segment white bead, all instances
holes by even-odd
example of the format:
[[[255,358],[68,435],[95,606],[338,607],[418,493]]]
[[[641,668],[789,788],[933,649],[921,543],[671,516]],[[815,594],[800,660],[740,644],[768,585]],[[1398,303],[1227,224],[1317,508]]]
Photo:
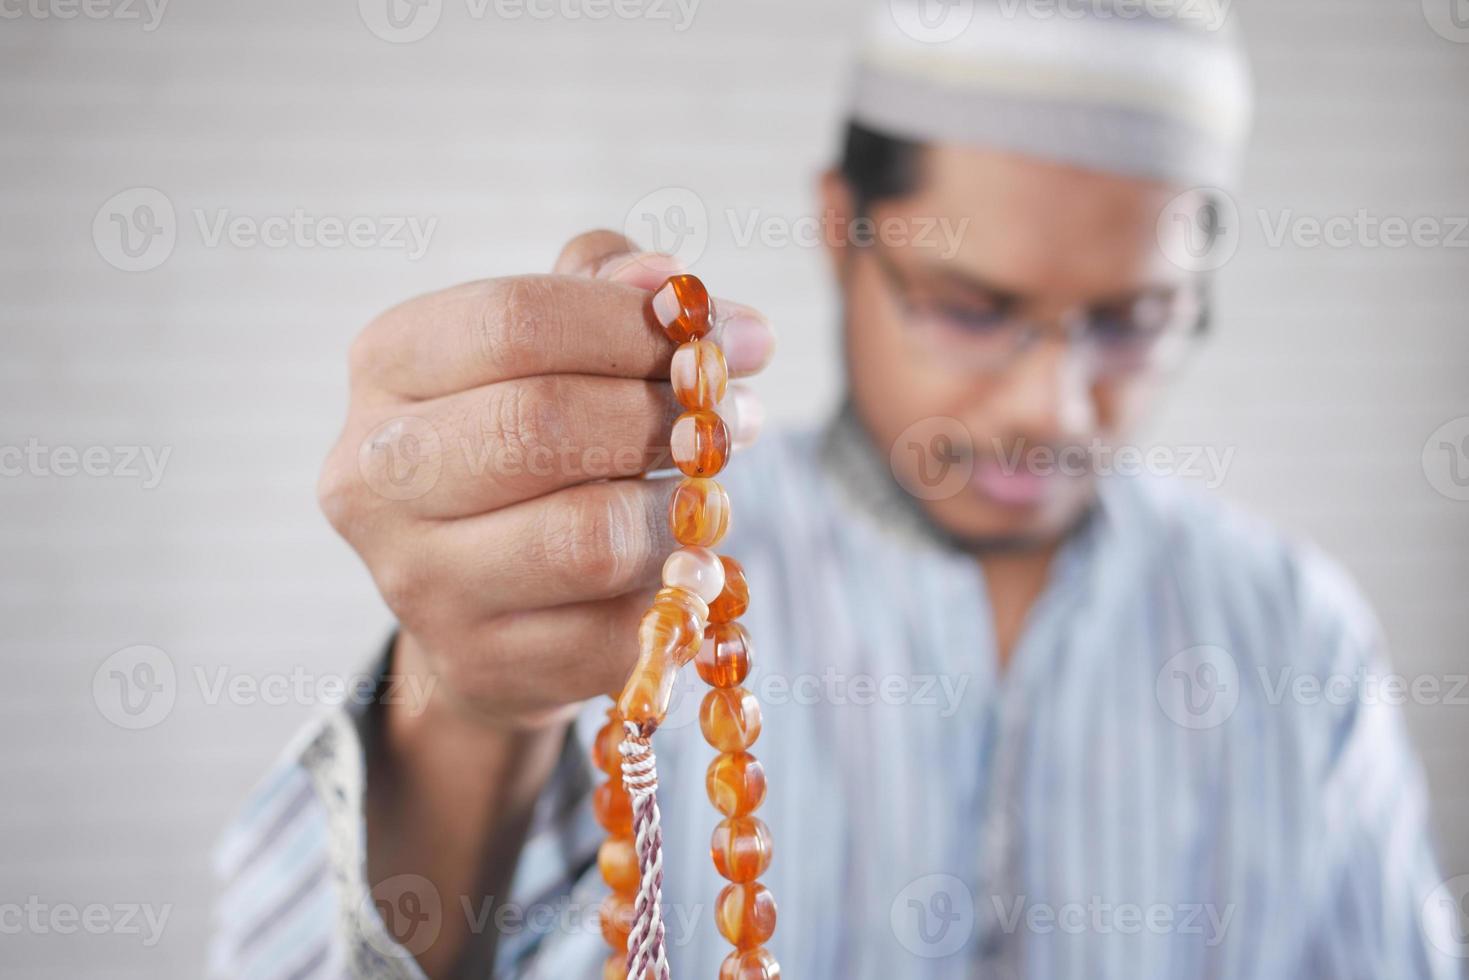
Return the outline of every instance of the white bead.
[[[666,587],[684,589],[697,595],[706,603],[712,603],[724,589],[725,575],[723,565],[712,551],[701,547],[684,547],[672,553],[666,561],[662,571],[663,582]]]

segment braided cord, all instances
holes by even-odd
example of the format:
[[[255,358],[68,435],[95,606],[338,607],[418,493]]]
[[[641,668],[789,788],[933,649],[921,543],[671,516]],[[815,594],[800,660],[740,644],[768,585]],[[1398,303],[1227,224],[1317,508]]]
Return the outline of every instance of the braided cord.
[[[665,929],[661,910],[662,848],[660,816],[656,798],[657,781],[656,762],[649,735],[645,734],[633,722],[625,722],[625,737],[621,744],[623,784],[631,797],[634,821],[635,845],[640,871],[640,880],[627,947],[628,963],[627,974],[630,980],[643,980],[650,969],[655,980],[670,980],[665,947]]]

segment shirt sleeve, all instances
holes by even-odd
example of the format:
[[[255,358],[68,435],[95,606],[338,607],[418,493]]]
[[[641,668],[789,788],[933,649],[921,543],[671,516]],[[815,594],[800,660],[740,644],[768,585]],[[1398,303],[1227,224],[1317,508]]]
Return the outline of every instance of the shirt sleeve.
[[[1305,594],[1306,629],[1314,647],[1327,655],[1325,675],[1336,684],[1322,708],[1332,714],[1323,736],[1321,807],[1317,814],[1317,896],[1308,911],[1305,976],[1325,978],[1429,978],[1443,980],[1459,977],[1469,942],[1456,942],[1457,908],[1446,899],[1447,888],[1434,855],[1426,781],[1411,743],[1401,709],[1410,680],[1393,674],[1385,656],[1380,631],[1364,601],[1332,571]]]
[[[491,912],[489,902],[441,896],[427,878],[402,874],[370,886],[367,877],[363,802],[366,774],[364,752],[375,711],[339,709],[312,723],[298,736],[222,838],[214,859],[220,890],[209,957],[210,977],[258,980],[304,980],[349,977],[365,980],[425,980],[414,956],[433,944],[446,915],[468,915],[478,934],[493,929],[497,940],[494,977],[529,980],[533,977],[585,975],[599,964],[595,890],[590,887],[599,835],[587,802],[592,786],[590,766],[580,738],[569,737],[558,766],[537,804],[507,901]]]

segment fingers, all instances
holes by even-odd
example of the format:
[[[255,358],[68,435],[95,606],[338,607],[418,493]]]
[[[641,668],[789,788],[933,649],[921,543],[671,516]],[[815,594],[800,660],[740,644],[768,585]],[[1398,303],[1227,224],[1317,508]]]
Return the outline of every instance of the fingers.
[[[546,375],[491,385],[413,406],[413,430],[433,436],[419,441],[417,453],[432,452],[434,457],[419,460],[433,472],[433,482],[419,494],[399,498],[410,515],[428,520],[472,516],[583,483],[636,476],[671,465],[667,452],[671,427],[682,410],[668,385],[642,381],[573,375]],[[747,447],[757,435],[761,417],[758,399],[743,385],[735,386],[720,409],[738,450]],[[370,469],[361,477],[369,487],[387,486],[392,467],[400,467],[404,447],[391,447],[395,452],[358,454],[358,466],[383,468],[382,474]]]
[[[453,687],[496,704],[499,711],[512,714],[544,711],[621,689],[637,657],[637,628],[652,596],[651,590],[611,599],[563,606],[552,610],[535,610],[501,617],[480,625],[474,633],[473,655],[458,659]]]
[[[669,386],[645,381],[573,375],[546,375],[488,385],[414,406],[414,415],[426,422],[438,438],[440,476],[430,491],[407,503],[411,512],[419,517],[441,519],[475,515],[589,481],[635,476],[647,471],[664,455],[672,425],[680,411]]]
[[[408,631],[422,636],[457,635],[497,617],[612,598],[634,591],[656,589],[663,561],[674,548],[667,518],[668,503],[676,480],[615,480],[585,485],[507,509],[459,521],[417,522],[381,529],[356,543],[389,607]]]
[[[640,251],[634,242],[623,235],[606,229],[598,229],[578,235],[565,245],[553,266],[553,273],[591,277],[612,258],[631,254]]]
[[[647,310],[648,288],[637,284],[665,278],[649,257],[640,254],[612,259],[604,280],[569,275],[523,276],[474,282],[412,300],[383,314],[361,334],[352,347],[351,366],[355,389],[377,388],[387,397],[420,400],[520,377],[557,373],[630,378],[665,378],[674,346],[650,320]],[[726,300],[715,300],[715,340],[723,348],[732,376],[747,376],[762,369],[773,354],[774,336],[768,321],[754,309]]]

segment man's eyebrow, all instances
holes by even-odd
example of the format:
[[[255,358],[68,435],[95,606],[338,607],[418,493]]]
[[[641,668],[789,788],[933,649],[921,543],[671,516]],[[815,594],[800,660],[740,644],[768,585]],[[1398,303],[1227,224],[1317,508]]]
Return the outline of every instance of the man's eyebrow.
[[[956,269],[948,264],[919,265],[916,271],[925,278],[941,280],[948,284],[972,292],[983,293],[1003,303],[1020,303],[1026,299],[1026,294],[1022,291],[993,283],[976,274]]]

